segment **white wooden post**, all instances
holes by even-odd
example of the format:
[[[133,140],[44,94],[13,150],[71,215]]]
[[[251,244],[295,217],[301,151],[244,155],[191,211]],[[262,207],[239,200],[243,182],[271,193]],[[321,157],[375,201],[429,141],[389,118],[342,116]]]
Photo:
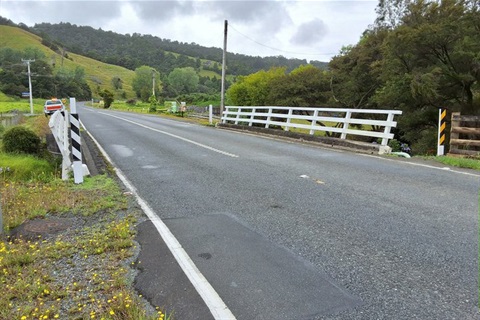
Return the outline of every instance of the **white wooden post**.
[[[238,107],[237,112],[235,123],[237,125],[239,122],[240,117],[241,107]]]
[[[318,115],[318,110],[316,110],[318,109],[314,110],[314,114],[312,118],[311,127],[309,134],[312,135],[314,135],[316,123]]]
[[[387,146],[388,144],[388,137],[386,137],[390,134],[391,126],[388,124],[387,124],[384,129],[384,136],[382,139],[381,145],[383,146]],[[389,112],[387,118],[387,122],[389,123],[393,122],[394,114],[391,112]]]
[[[226,115],[228,115],[229,109],[229,107],[227,106],[225,106],[225,109],[222,113],[222,110],[220,115],[222,123],[226,123]]]
[[[252,108],[251,115],[250,114],[250,119],[249,126],[252,126],[253,122],[255,116],[256,108]]]
[[[69,124],[68,115],[68,111],[56,111],[51,117],[49,123],[49,127],[50,127],[56,142],[60,151],[62,155],[62,180],[68,180],[68,174],[71,169],[70,152],[69,148],[68,131]]]
[[[352,111],[347,111],[344,120],[344,122],[340,139],[346,139],[347,135],[347,131],[349,127],[349,121],[351,118]]]
[[[213,107],[210,103],[209,108],[209,124],[212,124],[213,122]]]
[[[290,124],[291,122],[291,118],[293,114],[293,109],[291,108],[289,108],[287,122],[286,120],[286,125],[284,131],[289,131]]]
[[[273,108],[269,108],[268,111],[267,121],[265,127],[265,128],[269,128],[270,123],[273,110],[271,109]]]

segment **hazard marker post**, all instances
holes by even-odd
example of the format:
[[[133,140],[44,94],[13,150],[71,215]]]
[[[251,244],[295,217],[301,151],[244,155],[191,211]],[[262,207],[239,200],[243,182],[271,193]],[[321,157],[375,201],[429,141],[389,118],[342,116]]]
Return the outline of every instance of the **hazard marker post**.
[[[440,108],[439,111],[439,118],[438,131],[437,156],[443,156],[445,152],[444,144],[445,142],[445,136],[446,122],[445,124],[446,119],[447,109],[444,109]]]

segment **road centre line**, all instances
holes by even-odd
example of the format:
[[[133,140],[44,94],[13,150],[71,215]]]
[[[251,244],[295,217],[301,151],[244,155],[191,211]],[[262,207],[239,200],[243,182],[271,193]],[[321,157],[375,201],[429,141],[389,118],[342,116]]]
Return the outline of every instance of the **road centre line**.
[[[107,161],[111,163],[117,175],[124,185],[135,197],[139,205],[153,224],[176,260],[209,309],[213,316],[217,320],[235,320],[236,318],[212,286],[199,270],[178,241],[165,224],[148,204],[147,202],[140,197],[136,189],[119,168],[116,167],[115,164],[103,148],[82,124],[87,133],[97,146],[100,151]]]
[[[178,139],[198,146],[202,148],[206,149],[234,158],[238,158],[239,156],[231,153],[214,148],[209,146],[189,139],[170,133],[141,124],[137,122],[120,117],[108,114],[109,113],[99,112],[101,114],[105,115],[125,121],[139,126],[159,133]]]

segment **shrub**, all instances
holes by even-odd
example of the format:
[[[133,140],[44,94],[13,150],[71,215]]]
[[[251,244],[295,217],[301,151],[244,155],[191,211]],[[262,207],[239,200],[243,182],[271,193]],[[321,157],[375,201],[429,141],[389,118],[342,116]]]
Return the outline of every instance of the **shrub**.
[[[155,96],[153,94],[151,97],[150,95],[149,101],[150,105],[149,110],[149,112],[156,112],[157,110],[157,106],[158,102]]]
[[[114,96],[113,93],[108,90],[105,89],[105,90],[99,93],[99,95],[103,98],[104,102],[104,108],[106,109],[110,108],[110,107],[114,100]]]
[[[126,101],[127,104],[132,105],[136,105],[136,101],[137,103],[136,99],[130,99]]]
[[[41,141],[39,137],[31,130],[25,127],[21,126],[16,126],[9,129],[4,133],[3,140],[3,147],[5,152],[10,153],[20,153],[36,155],[40,154]]]

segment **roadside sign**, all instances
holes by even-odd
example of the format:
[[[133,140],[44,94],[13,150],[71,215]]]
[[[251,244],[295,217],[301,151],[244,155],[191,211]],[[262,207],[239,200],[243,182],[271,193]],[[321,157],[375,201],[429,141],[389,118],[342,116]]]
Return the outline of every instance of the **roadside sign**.
[[[30,92],[22,92],[21,95],[22,98],[29,98],[30,94]]]

